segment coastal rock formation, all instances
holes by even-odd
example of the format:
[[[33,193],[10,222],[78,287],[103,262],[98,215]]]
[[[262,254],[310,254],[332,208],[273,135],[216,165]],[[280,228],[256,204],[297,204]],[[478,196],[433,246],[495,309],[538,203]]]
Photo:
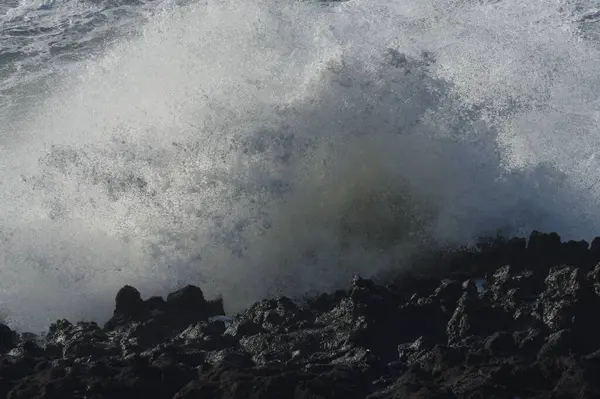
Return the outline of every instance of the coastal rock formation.
[[[207,301],[199,287],[187,286],[164,299],[157,296],[144,301],[136,289],[127,285],[117,293],[113,317],[102,327],[95,323],[60,320],[51,325],[45,337],[17,333],[0,324],[0,397],[11,399],[85,398],[89,399],[154,398],[168,399],[215,398],[341,398],[600,398],[600,263],[600,241],[562,243],[558,235],[533,233],[528,243],[521,239],[499,241],[478,252],[463,253],[447,265],[424,274],[406,274],[391,281],[377,282],[355,276],[348,289],[298,302],[285,297],[265,299],[235,317],[224,316],[222,299]]]

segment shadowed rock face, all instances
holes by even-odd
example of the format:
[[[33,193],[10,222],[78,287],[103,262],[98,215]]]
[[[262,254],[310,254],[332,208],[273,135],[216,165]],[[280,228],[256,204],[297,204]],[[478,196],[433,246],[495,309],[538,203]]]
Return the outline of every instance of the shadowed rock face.
[[[341,398],[600,398],[600,295],[600,253],[597,239],[590,249],[586,243],[561,243],[559,235],[532,234],[527,247],[523,239],[498,242],[479,253],[466,253],[426,276],[405,276],[386,286],[356,276],[347,290],[308,299],[301,305],[285,297],[265,299],[234,318],[224,317],[222,300],[207,301],[199,287],[188,286],[164,298],[154,297],[144,301],[136,289],[127,285],[117,293],[114,316],[102,328],[95,323],[60,320],[51,325],[45,337],[18,334],[0,324],[0,396],[11,399],[52,398],[128,399],[133,398]],[[484,279],[483,289],[474,283]]]

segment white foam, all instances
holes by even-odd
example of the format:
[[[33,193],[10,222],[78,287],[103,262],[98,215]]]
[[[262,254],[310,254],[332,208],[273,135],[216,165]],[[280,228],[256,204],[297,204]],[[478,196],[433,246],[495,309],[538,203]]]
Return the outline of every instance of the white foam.
[[[209,318],[209,322],[211,322],[220,321],[224,323],[226,327],[228,327],[233,324],[234,320],[234,318],[229,316],[214,316]]]
[[[228,311],[236,311],[267,295],[294,295],[346,285],[355,271],[366,276],[401,262],[405,254],[431,242],[463,242],[501,227],[511,231],[558,230],[567,237],[590,238],[598,228],[597,115],[594,90],[598,85],[599,53],[574,35],[557,5],[546,1],[485,3],[434,1],[354,1],[327,6],[302,2],[270,1],[245,2],[209,0],[159,13],[143,30],[142,38],[122,42],[102,57],[79,64],[76,74],[57,84],[58,92],[36,110],[36,117],[11,128],[11,134],[2,135],[0,213],[2,227],[0,297],[14,326],[36,330],[58,317],[104,319],[110,315],[114,294],[125,282],[140,288],[145,295],[163,294],[187,283],[200,284],[209,297],[222,293]]]

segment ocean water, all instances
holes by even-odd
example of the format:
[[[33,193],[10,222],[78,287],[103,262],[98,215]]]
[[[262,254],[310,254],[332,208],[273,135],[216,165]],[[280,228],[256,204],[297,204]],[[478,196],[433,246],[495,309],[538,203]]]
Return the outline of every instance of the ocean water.
[[[600,233],[600,101],[599,3],[590,1],[356,0],[337,2],[274,0],[123,1],[119,0],[13,0],[0,4],[0,316],[15,329],[39,331],[58,318],[104,321],[111,315],[115,293],[124,283],[138,287],[144,296],[161,295],[189,283],[201,285],[207,296],[223,295],[227,312],[235,312],[264,297],[283,294],[294,297],[347,285],[354,272],[368,277],[386,270],[405,267],[411,255],[439,246],[465,244],[501,229],[508,234],[527,234],[533,229],[558,231],[564,238],[589,239]]]

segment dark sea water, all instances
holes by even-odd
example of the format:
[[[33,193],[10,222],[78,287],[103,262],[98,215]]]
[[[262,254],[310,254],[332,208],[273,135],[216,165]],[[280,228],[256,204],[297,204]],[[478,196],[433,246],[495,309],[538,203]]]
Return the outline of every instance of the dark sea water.
[[[57,318],[105,320],[112,310],[114,294],[124,283],[139,287],[144,296],[162,294],[188,283],[200,284],[209,296],[223,294],[228,312],[236,312],[261,297],[283,294],[296,296],[346,285],[354,272],[369,277],[386,270],[405,267],[411,255],[439,246],[462,245],[500,229],[508,234],[527,234],[533,229],[558,231],[566,238],[589,239],[600,232],[600,100],[599,4],[595,2],[550,1],[386,0],[327,2],[258,0],[142,1],[25,0],[0,3],[0,314],[13,327],[38,331]]]

